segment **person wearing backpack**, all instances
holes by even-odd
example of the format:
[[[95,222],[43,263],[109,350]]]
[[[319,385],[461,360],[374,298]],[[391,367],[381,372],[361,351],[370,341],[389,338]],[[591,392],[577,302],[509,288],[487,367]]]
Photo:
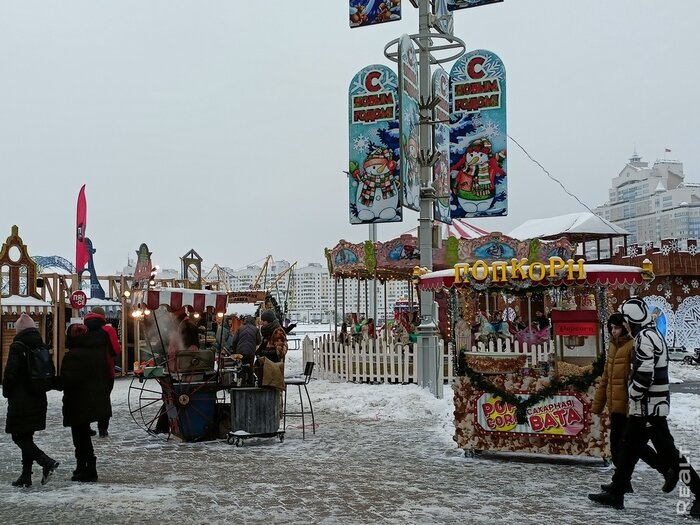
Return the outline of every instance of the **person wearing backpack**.
[[[111,415],[110,392],[111,377],[108,371],[108,337],[102,330],[90,330],[84,324],[73,324],[68,327],[66,338],[66,352],[63,358],[60,374],[60,379],[63,390],[63,426],[71,428],[77,466],[73,472],[72,481],[87,482],[96,482],[98,478],[96,467],[96,458],[90,432],[90,424],[105,419]]]
[[[41,485],[45,484],[53,472],[59,466],[59,462],[46,455],[33,441],[34,432],[46,429],[47,400],[46,392],[31,388],[28,354],[31,350],[43,347],[44,343],[33,319],[23,312],[15,323],[16,334],[9,349],[8,359],[3,376],[3,396],[8,399],[8,404],[5,432],[11,434],[13,442],[20,448],[22,457],[22,472],[19,478],[11,484],[17,487],[30,487],[32,483],[32,466],[35,461],[42,467]]]

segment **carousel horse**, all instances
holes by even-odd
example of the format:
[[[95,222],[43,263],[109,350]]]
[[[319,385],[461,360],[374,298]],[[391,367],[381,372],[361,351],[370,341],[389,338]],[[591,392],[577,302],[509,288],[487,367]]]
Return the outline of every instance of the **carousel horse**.
[[[508,324],[504,321],[494,322],[489,321],[487,317],[480,311],[476,316],[476,320],[479,325],[478,331],[475,335],[475,339],[478,341],[486,344],[489,340],[504,339],[509,339],[511,335],[508,328]]]
[[[541,344],[550,340],[550,327],[546,327],[542,329],[528,328],[518,331],[515,335],[515,337],[520,344],[534,345]]]

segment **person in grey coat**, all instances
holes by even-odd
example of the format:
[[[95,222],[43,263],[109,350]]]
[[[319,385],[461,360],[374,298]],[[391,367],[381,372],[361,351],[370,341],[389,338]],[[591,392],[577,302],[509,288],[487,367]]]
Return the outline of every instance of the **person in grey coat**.
[[[16,487],[30,487],[32,483],[32,466],[35,461],[43,468],[41,484],[45,484],[53,471],[59,466],[59,462],[49,457],[33,442],[34,432],[46,429],[47,397],[45,392],[32,392],[28,387],[29,379],[27,363],[27,351],[41,346],[43,342],[33,320],[23,312],[15,323],[16,334],[9,350],[8,360],[4,370],[3,381],[3,396],[8,399],[5,432],[10,433],[13,441],[21,450],[22,472],[19,478],[11,484]]]

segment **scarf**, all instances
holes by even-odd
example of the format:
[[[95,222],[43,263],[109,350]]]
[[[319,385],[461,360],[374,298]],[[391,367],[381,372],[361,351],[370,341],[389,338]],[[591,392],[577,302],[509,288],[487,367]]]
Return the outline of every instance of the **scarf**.
[[[270,339],[271,335],[276,329],[281,327],[280,322],[276,320],[269,323],[265,326],[261,326],[260,330],[263,338],[264,342]]]

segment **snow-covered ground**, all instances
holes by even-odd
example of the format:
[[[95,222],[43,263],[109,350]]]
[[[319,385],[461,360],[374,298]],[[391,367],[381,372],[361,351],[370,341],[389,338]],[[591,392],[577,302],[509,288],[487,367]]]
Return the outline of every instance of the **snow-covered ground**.
[[[662,494],[660,475],[640,463],[633,477],[635,493],[627,497],[624,512],[590,504],[585,495],[609,480],[612,470],[599,460],[518,455],[486,454],[468,459],[454,446],[451,391],[446,386],[444,399],[437,399],[415,385],[364,385],[314,380],[309,386],[316,417],[316,434],[309,427],[304,441],[298,419],[290,423],[284,443],[272,439],[249,440],[240,449],[220,441],[201,443],[178,443],[149,436],[132,422],[126,405],[131,378],[118,379],[113,394],[114,415],[108,439],[94,438],[100,482],[80,485],[69,481],[74,464],[69,431],[61,426],[61,393],[50,392],[48,430],[36,434],[39,445],[63,463],[48,485],[39,485],[39,467],[35,467],[35,487],[20,490],[8,485],[20,472],[19,452],[6,434],[0,441],[0,523],[203,523],[303,523],[334,524],[371,523],[568,524],[630,524],[689,523],[675,513],[678,502],[693,502],[678,492]],[[700,395],[673,394],[670,424],[678,445],[689,451],[690,461],[700,465]],[[287,373],[302,371],[301,351],[289,351]],[[0,424],[4,425],[6,400],[0,400]],[[690,370],[672,370],[690,380]]]
[[[686,365],[680,362],[673,361],[669,363],[669,378],[671,383],[680,383],[688,381],[700,381],[700,366]]]

